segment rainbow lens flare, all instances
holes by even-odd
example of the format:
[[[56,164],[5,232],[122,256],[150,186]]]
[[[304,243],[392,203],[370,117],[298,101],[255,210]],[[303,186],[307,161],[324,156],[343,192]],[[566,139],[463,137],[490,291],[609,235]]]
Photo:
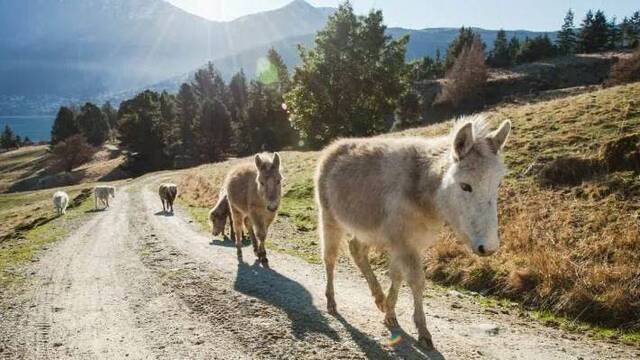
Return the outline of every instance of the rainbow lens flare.
[[[395,346],[402,342],[402,336],[399,334],[394,334],[396,335],[392,335],[388,342],[388,345],[391,346]]]

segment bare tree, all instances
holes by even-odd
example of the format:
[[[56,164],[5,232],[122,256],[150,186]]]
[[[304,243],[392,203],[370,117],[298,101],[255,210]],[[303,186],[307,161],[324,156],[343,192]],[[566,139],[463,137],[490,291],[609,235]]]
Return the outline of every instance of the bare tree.
[[[482,100],[484,87],[488,77],[483,46],[480,37],[476,35],[470,45],[466,46],[457,58],[451,69],[447,72],[445,82],[441,92],[436,101],[442,103],[448,103],[456,107],[466,104],[474,104]]]
[[[622,58],[612,66],[606,85],[610,86],[622,84],[631,82],[640,81],[640,47],[638,47],[632,55],[627,57]]]
[[[60,142],[53,147],[52,151],[54,162],[52,166],[52,170],[71,172],[76,167],[85,163],[90,160],[95,152],[95,148],[88,144],[86,138],[79,134],[70,137],[65,140]]]

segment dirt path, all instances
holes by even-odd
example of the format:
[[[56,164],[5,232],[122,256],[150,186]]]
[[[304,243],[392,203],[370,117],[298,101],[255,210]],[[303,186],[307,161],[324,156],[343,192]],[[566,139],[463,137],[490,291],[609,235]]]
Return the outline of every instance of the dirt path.
[[[518,316],[518,311],[488,312],[470,297],[452,292],[428,290],[425,307],[428,322],[437,350],[426,354],[414,345],[415,333],[411,319],[412,307],[404,288],[398,306],[398,318],[406,333],[398,329],[392,334],[381,322],[382,318],[369,295],[365,282],[351,269],[343,266],[337,274],[336,291],[339,316],[334,318],[325,312],[323,269],[291,256],[269,252],[271,270],[255,264],[250,245],[244,249],[244,262],[238,263],[232,243],[215,240],[200,231],[179,209],[173,217],[158,212],[159,202],[153,190],[157,178],[147,177],[127,191],[120,191],[112,208],[95,216],[45,253],[33,267],[36,271],[31,288],[16,298],[11,309],[0,318],[0,330],[5,344],[0,345],[0,357],[51,358],[345,358],[388,358],[469,359],[473,358],[508,359],[580,359],[631,358],[640,355],[637,349],[576,336],[532,323]],[[400,335],[402,341],[394,347],[387,344],[392,335]]]

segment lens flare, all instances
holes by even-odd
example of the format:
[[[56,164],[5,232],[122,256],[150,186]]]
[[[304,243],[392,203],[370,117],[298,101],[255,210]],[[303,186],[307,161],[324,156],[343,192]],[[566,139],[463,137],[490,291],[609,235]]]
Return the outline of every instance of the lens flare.
[[[266,58],[262,57],[262,58],[258,59],[256,66],[256,77],[261,83],[266,84],[272,84],[278,82],[278,71],[276,67]]]

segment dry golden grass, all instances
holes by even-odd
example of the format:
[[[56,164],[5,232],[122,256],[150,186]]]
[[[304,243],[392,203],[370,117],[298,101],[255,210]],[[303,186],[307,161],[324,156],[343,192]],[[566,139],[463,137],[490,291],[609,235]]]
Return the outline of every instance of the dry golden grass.
[[[438,244],[427,253],[425,265],[428,277],[438,282],[514,299],[534,308],[588,322],[638,330],[640,325],[640,177],[637,168],[614,168],[610,166],[619,155],[610,155],[617,151],[628,159],[634,159],[633,147],[613,145],[629,135],[640,133],[640,83],[637,83],[529,105],[505,105],[488,112],[488,116],[496,123],[506,118],[513,120],[514,129],[505,149],[505,160],[510,169],[499,194],[499,213],[502,248],[494,257],[481,259],[469,253],[448,231],[444,231]],[[283,152],[283,162],[286,177],[282,207],[269,242],[280,249],[303,257],[312,262],[320,261],[313,196],[312,178],[317,152]],[[233,162],[207,165],[184,172],[180,185],[183,200],[194,207],[211,207],[215,202],[218,190],[226,172]],[[596,159],[601,169],[568,184],[541,181],[542,169],[555,161],[561,163],[571,158]],[[385,136],[434,135],[446,133],[450,127],[450,122],[427,127],[407,130]],[[384,257],[378,256],[371,259],[377,264],[384,264]]]

